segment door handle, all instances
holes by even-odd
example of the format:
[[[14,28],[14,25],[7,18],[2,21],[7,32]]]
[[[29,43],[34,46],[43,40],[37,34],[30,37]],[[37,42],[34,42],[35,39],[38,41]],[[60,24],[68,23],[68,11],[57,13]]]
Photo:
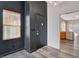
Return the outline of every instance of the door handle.
[[[38,32],[37,30],[36,35],[39,35],[39,31]]]

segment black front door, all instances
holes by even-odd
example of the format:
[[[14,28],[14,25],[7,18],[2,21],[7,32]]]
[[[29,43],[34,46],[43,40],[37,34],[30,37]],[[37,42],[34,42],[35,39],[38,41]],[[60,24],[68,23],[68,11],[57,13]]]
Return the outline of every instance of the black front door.
[[[46,33],[47,33],[46,30],[47,32],[46,20],[44,16],[39,14],[36,14],[35,17],[35,34],[36,44],[36,48],[39,48],[44,46],[45,44],[46,46],[47,41],[46,36],[47,38]]]

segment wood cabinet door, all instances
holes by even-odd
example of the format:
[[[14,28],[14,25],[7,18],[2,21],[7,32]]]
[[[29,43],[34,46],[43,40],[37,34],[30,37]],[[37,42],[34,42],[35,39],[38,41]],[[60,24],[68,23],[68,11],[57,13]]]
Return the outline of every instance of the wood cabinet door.
[[[62,39],[66,39],[66,32],[60,32],[60,38]]]

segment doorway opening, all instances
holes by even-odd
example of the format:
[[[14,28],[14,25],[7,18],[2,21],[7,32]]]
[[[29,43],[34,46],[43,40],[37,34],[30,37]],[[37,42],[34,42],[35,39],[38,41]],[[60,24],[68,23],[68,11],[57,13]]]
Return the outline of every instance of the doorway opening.
[[[78,51],[79,47],[79,17],[78,16],[79,12],[74,12],[70,13],[67,13],[60,16],[60,49],[66,52],[71,53],[74,51]]]

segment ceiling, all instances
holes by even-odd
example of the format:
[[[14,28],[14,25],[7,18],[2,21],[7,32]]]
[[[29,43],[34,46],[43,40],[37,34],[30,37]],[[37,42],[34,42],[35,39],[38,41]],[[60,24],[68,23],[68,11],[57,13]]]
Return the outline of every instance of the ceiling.
[[[76,11],[67,13],[66,13],[62,15],[61,16],[62,19],[65,20],[78,20],[79,18],[79,10]],[[56,6],[64,2],[65,1],[47,1],[47,3],[52,4],[50,5]],[[71,2],[74,3],[76,2]],[[73,5],[74,7],[74,4]]]
[[[57,5],[63,2],[64,1],[47,1],[47,3],[49,3],[53,5]]]
[[[64,20],[78,20],[79,18],[79,11],[74,11],[76,12],[73,12],[66,14],[61,15],[61,18]]]

